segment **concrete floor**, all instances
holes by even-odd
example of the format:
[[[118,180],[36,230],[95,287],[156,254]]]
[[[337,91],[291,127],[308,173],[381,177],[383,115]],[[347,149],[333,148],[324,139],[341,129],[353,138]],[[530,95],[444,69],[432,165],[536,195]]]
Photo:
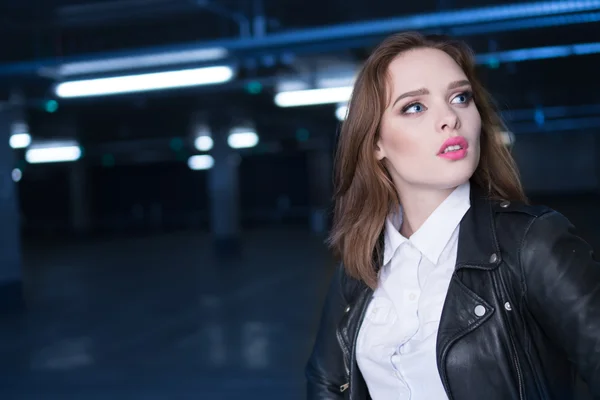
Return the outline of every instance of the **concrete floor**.
[[[210,399],[304,399],[303,368],[309,353],[328,276],[333,264],[321,239],[298,230],[250,231],[245,237],[243,259],[236,262],[217,262],[211,255],[209,238],[203,234],[183,233],[137,238],[120,238],[76,244],[25,248],[25,262],[29,311],[26,315],[3,316],[0,323],[0,398],[5,399]]]
[[[320,237],[312,237],[302,229],[249,230],[243,238],[244,258],[234,262],[218,262],[212,255],[210,238],[206,234],[182,233],[136,237],[121,237],[83,242],[47,242],[43,245],[25,245],[24,266],[29,311],[23,315],[0,315],[0,399],[72,400],[119,399],[203,399],[218,400],[249,399],[297,400],[305,398],[303,369],[311,348],[326,287],[334,264]],[[600,245],[600,200],[590,196],[578,199],[550,198],[545,201],[569,217],[598,252]]]

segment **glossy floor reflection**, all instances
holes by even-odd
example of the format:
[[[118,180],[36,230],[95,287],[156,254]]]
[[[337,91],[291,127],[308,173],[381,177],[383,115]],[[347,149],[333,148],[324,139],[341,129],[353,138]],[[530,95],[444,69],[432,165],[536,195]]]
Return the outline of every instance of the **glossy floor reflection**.
[[[25,315],[2,316],[0,332],[0,398],[5,399],[234,399],[304,399],[303,367],[311,347],[320,307],[332,262],[321,239],[299,230],[251,231],[245,236],[243,260],[222,263],[212,257],[209,236],[192,233],[168,234],[141,238],[120,238],[82,243],[25,247],[25,261],[30,309]]]

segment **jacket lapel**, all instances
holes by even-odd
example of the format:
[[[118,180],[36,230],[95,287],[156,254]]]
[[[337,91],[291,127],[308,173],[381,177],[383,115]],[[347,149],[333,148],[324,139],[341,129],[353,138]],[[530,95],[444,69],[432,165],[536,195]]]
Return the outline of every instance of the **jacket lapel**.
[[[498,267],[501,257],[493,220],[492,202],[485,197],[480,189],[472,184],[471,197],[471,207],[464,217],[460,224],[457,258],[455,271],[449,286],[442,312],[437,339],[437,363],[445,388],[449,390],[445,377],[446,359],[450,347],[461,338],[478,327],[491,317],[494,312],[494,308],[472,289],[481,286],[483,271],[491,271]]]
[[[494,213],[492,209],[492,201],[488,200],[478,187],[472,184],[470,199],[472,205],[463,218],[460,224],[456,269],[468,268],[485,269],[490,270],[496,268],[501,260],[501,256],[494,223]]]

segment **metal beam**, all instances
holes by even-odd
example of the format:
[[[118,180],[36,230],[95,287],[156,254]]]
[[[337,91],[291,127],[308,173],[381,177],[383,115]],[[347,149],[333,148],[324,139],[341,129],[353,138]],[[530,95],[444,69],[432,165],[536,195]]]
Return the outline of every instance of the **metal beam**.
[[[142,55],[159,54],[168,51],[223,47],[233,52],[249,53],[269,50],[292,49],[296,46],[311,45],[336,41],[343,42],[368,37],[380,37],[395,32],[409,30],[457,29],[462,26],[471,26],[503,22],[531,18],[539,18],[578,13],[587,13],[600,10],[600,0],[570,1],[557,0],[519,4],[509,4],[487,7],[420,14],[387,19],[360,22],[285,32],[257,37],[238,39],[224,39],[206,42],[192,43],[158,47],[136,51],[126,51],[74,57],[63,59],[50,59],[0,65],[0,76],[28,75],[36,74],[42,69],[56,67],[66,62],[121,57],[125,55]],[[571,23],[585,22],[585,19],[575,20]],[[517,23],[512,28],[518,27]]]

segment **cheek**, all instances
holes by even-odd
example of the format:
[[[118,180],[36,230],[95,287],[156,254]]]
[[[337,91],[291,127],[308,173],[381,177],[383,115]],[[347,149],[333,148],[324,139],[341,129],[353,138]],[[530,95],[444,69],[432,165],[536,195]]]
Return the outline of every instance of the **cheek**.
[[[476,107],[473,107],[471,111],[471,109],[462,117],[465,127],[467,128],[467,132],[464,133],[467,134],[473,139],[475,139],[478,141],[481,131],[482,124],[480,115]]]
[[[393,174],[402,174],[410,173],[409,171],[414,170],[414,166],[423,164],[425,159],[424,154],[424,144],[422,140],[417,140],[405,132],[395,132],[382,138],[382,144],[385,150],[385,165],[390,172],[395,171]]]
[[[411,154],[414,150],[414,144],[408,139],[398,134],[396,135],[389,135],[392,136],[383,140],[383,145],[386,150],[387,157],[392,157],[400,155]]]
[[[392,159],[396,162],[398,158],[414,154],[417,150],[419,144],[417,140],[410,135],[410,130],[405,127],[400,127],[389,124],[383,127],[380,138],[381,138],[381,143],[388,158]]]

